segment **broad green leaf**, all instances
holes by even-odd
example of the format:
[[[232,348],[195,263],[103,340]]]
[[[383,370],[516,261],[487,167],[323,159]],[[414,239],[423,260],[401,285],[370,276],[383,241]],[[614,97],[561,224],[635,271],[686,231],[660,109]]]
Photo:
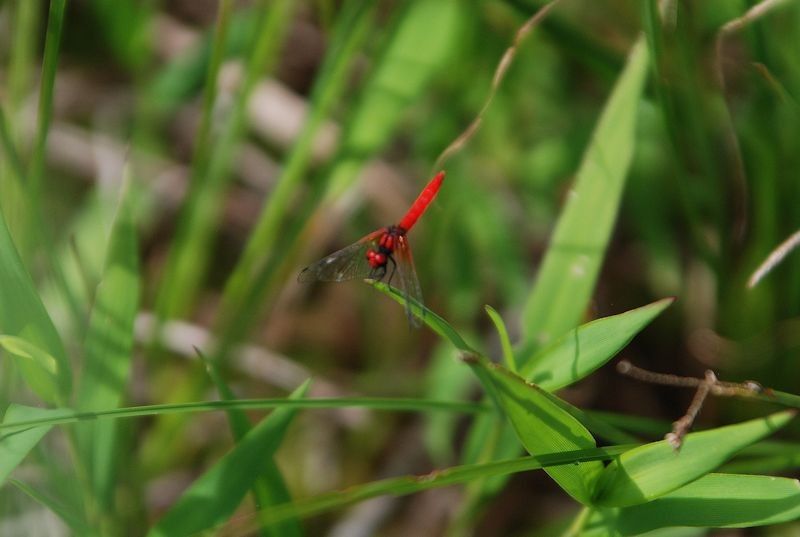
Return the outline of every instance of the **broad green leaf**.
[[[48,361],[19,360],[20,369],[26,381],[32,389],[43,388],[46,392],[36,392],[41,398],[54,403],[65,400],[71,391],[71,375],[65,350],[57,332],[41,301],[30,276],[23,265],[10,235],[4,219],[0,215],[0,306],[0,333],[20,338],[52,358],[55,363],[54,369],[47,368],[43,369],[42,365]],[[50,375],[54,375],[58,390],[54,395],[49,389],[53,381]]]
[[[163,536],[188,535],[214,528],[228,519],[265,469],[265,461],[271,461],[296,413],[294,409],[277,409],[249,432],[238,444],[201,477],[196,480],[148,533],[150,537]],[[306,382],[291,395],[292,399],[303,398],[310,383]]]
[[[577,325],[593,292],[594,286],[616,218],[627,173],[634,153],[637,110],[648,68],[647,48],[643,39],[639,39],[631,51],[625,68],[607,102],[584,155],[576,180],[558,222],[540,270],[536,283],[524,309],[522,321],[525,345],[544,346]]]
[[[628,450],[631,446],[611,446],[606,447],[531,456],[479,464],[471,464],[436,470],[426,475],[397,477],[349,487],[343,490],[328,493],[265,510],[262,519],[272,524],[291,517],[307,517],[336,509],[382,495],[401,496],[456,484],[473,482],[480,479],[493,478],[521,472],[571,464],[586,463],[611,459]]]
[[[499,366],[489,363],[485,359],[472,355],[464,358],[477,375],[487,393],[491,395],[514,427],[520,440],[531,455],[593,448],[596,444],[591,434],[580,422],[552,401],[553,396]],[[596,481],[604,467],[599,461],[548,468],[547,472],[564,490],[581,503],[587,504],[591,501]]]
[[[744,447],[757,441],[786,425],[794,416],[794,412],[784,411],[767,417],[687,435],[680,450],[676,451],[666,440],[648,444],[632,450],[610,464],[605,470],[599,481],[593,503],[598,506],[609,507],[623,507],[647,502],[685,485],[712,471]]]
[[[138,310],[140,290],[139,264],[136,232],[128,200],[128,189],[124,188],[115,223],[112,227],[102,280],[97,289],[86,336],[82,375],[75,405],[79,411],[93,411],[118,407],[125,392],[129,376],[133,346],[134,321]],[[115,453],[115,423],[111,421],[84,424],[77,429],[77,436],[97,500],[106,507],[113,496],[111,491],[116,460]]]
[[[548,391],[553,391],[569,385],[588,375],[612,358],[631,341],[631,339],[665,309],[674,302],[674,298],[667,298],[624,313],[595,320],[568,332],[540,351],[531,359],[522,358],[521,362],[525,364],[520,374]]]
[[[634,149],[636,117],[649,61],[644,43],[640,38],[630,53],[625,67],[607,101],[578,171],[575,185],[561,214],[534,286],[525,303],[522,318],[523,339],[520,347],[531,352],[576,327],[590,299],[615,219]],[[515,446],[499,445],[494,454],[495,459],[514,455]],[[525,368],[524,356],[518,355],[517,369]],[[485,442],[483,437],[471,441],[478,444]],[[473,496],[481,496],[484,491],[478,491]]]
[[[0,432],[0,485],[4,482],[10,473],[21,463],[24,458],[51,428],[53,425],[44,425],[17,430]],[[69,409],[45,409],[12,404],[8,408],[3,418],[3,424],[11,423],[36,419],[43,419],[56,418],[69,413]]]
[[[755,475],[709,474],[677,490],[650,502],[625,508],[600,512],[590,520],[587,529],[597,524],[603,527],[612,527],[618,536],[635,536],[659,528],[676,526],[709,527],[749,527],[775,524],[800,519],[800,483],[794,479]]]

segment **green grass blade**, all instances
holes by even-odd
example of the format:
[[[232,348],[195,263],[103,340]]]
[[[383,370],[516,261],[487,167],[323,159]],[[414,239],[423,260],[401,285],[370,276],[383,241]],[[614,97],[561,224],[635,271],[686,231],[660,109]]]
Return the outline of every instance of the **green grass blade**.
[[[211,151],[211,129],[218,89],[217,79],[223,58],[229,23],[234,4],[233,0],[222,0],[219,4],[210,61],[205,81],[201,119],[194,147],[188,193],[181,212],[176,233],[167,263],[157,303],[157,310],[161,319],[167,319],[180,316],[185,313],[200,277],[192,266],[187,267],[187,256],[196,254],[201,231],[208,231],[207,226],[201,230],[201,220],[208,220],[215,210],[214,200],[219,203],[218,196],[213,196],[217,191],[211,191],[207,170]],[[204,205],[202,200],[208,200]]]
[[[488,305],[485,305],[485,310],[495,326],[500,341],[503,354],[503,359],[507,369],[513,373],[517,374],[516,362],[506,326],[501,316],[495,309]]]
[[[307,517],[340,508],[383,495],[402,496],[436,488],[475,481],[475,480],[509,475],[522,472],[571,464],[586,463],[611,459],[629,450],[631,446],[610,446],[606,447],[543,454],[487,463],[465,465],[438,470],[422,476],[406,476],[386,479],[352,487],[343,490],[320,495],[288,505],[281,505],[266,511],[263,518],[274,523],[289,517]]]
[[[751,444],[785,426],[796,414],[792,411],[784,411],[767,417],[687,435],[679,452],[665,440],[648,444],[630,451],[608,466],[601,477],[593,503],[598,506],[609,507],[623,507],[647,502],[683,486],[715,469],[744,447]]]
[[[171,414],[217,411],[226,411],[231,409],[252,410],[263,410],[279,408],[318,409],[347,408],[363,408],[377,411],[422,412],[444,411],[473,414],[487,412],[491,409],[484,404],[456,401],[442,401],[407,398],[358,397],[356,398],[334,398],[294,399],[277,398],[263,399],[248,399],[228,401],[205,401],[188,403],[152,405],[109,409],[101,411],[85,412],[66,410],[51,419],[47,417],[0,423],[0,431],[13,432],[32,427],[83,422],[95,420],[129,418]]]
[[[628,536],[639,535],[655,529],[675,526],[710,527],[751,527],[778,524],[800,518],[800,485],[797,480],[777,477],[725,474],[709,474],[673,492],[651,502],[622,509],[615,515],[614,526],[620,535]]]
[[[296,413],[294,409],[285,408],[276,410],[250,431],[236,446],[190,486],[181,497],[147,534],[152,537],[162,536],[185,535],[210,529],[222,523],[231,516],[247,492],[254,484],[257,477],[263,474],[265,460],[271,461]],[[306,382],[292,394],[290,398],[302,398],[310,385]]]
[[[54,403],[59,399],[65,402],[71,391],[71,372],[63,344],[49,316],[42,303],[31,278],[25,268],[12,240],[4,218],[0,214],[0,294],[3,298],[0,302],[0,333],[9,336],[18,337],[51,356],[55,361],[54,375],[59,389],[56,399],[46,399]],[[20,364],[22,373],[29,385],[34,386],[42,382],[49,382],[40,367],[23,360]]]
[[[221,209],[226,185],[232,176],[230,168],[245,130],[248,105],[256,84],[264,75],[272,70],[295,5],[291,0],[261,1],[260,22],[256,28],[253,48],[250,52],[243,84],[237,93],[230,113],[224,122],[213,144],[208,144],[208,133],[197,142],[206,141],[201,153],[196,156],[195,180],[181,220],[175,241],[175,249],[171,255],[159,298],[159,312],[163,319],[182,315],[191,303],[206,273],[215,226]],[[222,55],[225,44],[225,35],[218,35],[215,41],[212,59]],[[214,108],[211,102],[209,112]]]
[[[467,353],[477,353],[446,320],[412,298],[406,296],[398,290],[382,282],[374,281],[370,283],[374,286],[373,287],[382,292],[400,304],[406,306],[407,300],[412,314],[421,320],[432,330],[440,336],[451,343],[457,350]]]
[[[138,310],[141,284],[140,280],[137,237],[127,188],[123,186],[123,192],[115,222],[112,228],[102,280],[96,292],[85,342],[82,374],[75,406],[78,411],[94,411],[118,406],[126,391],[131,366],[134,324]],[[113,497],[112,487],[116,464],[116,424],[111,421],[83,425],[78,431],[78,439],[86,467],[90,469],[90,477],[95,496],[106,508]]]
[[[648,67],[647,48],[641,38],[632,49],[626,66],[605,107],[586,150],[573,188],[556,227],[533,290],[526,303],[523,314],[524,343],[535,346],[545,345],[577,325],[591,296],[616,217],[626,177],[634,151],[637,110]]]
[[[38,109],[37,128],[28,176],[30,184],[29,194],[35,201],[41,195],[40,191],[46,156],[46,146],[53,110],[53,95],[66,5],[66,0],[51,0],[49,12],[45,45]]]
[[[12,471],[20,464],[25,457],[53,426],[45,424],[41,426],[29,427],[8,432],[0,433],[0,485],[4,482]],[[14,404],[10,404],[6,411],[1,425],[16,422],[21,422],[33,420],[50,420],[71,412],[67,409],[45,409]]]
[[[530,454],[535,456],[545,453],[583,449],[590,449],[596,446],[594,438],[580,422],[552,401],[553,396],[499,366],[492,364],[472,354],[463,358],[476,374],[487,392],[493,398],[514,427],[520,440]],[[593,462],[549,468],[547,472],[565,491],[578,501],[585,504],[590,503],[596,481],[604,467],[601,463]]]
[[[674,298],[667,298],[624,313],[595,320],[568,332],[529,359],[522,358],[521,362],[526,363],[520,374],[548,391],[554,391],[569,385],[587,376],[603,365],[628,344],[635,335],[643,329],[666,308],[674,302]]]

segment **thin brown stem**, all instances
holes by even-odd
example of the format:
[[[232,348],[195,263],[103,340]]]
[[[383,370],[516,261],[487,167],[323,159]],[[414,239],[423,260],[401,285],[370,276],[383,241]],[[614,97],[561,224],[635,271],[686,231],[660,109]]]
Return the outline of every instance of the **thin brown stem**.
[[[706,370],[704,378],[686,377],[670,374],[652,372],[635,366],[625,359],[616,364],[619,373],[643,382],[662,385],[698,389],[687,411],[683,416],[673,423],[672,431],[664,437],[676,450],[680,449],[683,439],[694,423],[708,395],[732,397],[745,397],[772,400],[772,391],[764,388],[758,383],[754,381],[746,381],[742,383],[736,383],[720,381],[711,370]]]
[[[505,51],[495,70],[489,92],[479,112],[472,121],[457,138],[456,138],[444,149],[436,160],[433,169],[437,170],[442,168],[445,162],[464,146],[478,130],[485,114],[492,102],[522,42],[537,24],[543,20],[548,13],[560,0],[553,0],[541,8],[533,15],[517,30],[512,43]]]

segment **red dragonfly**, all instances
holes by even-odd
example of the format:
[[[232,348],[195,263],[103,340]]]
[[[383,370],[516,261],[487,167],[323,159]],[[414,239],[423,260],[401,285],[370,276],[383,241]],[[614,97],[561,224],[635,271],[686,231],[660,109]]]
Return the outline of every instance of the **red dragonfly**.
[[[397,225],[383,227],[365,236],[355,243],[329,255],[302,270],[298,276],[298,282],[331,281],[337,282],[358,279],[371,279],[381,281],[385,278],[390,286],[394,280],[406,299],[406,312],[412,325],[419,326],[419,320],[413,316],[409,303],[410,298],[422,305],[422,294],[415,270],[407,234],[437,195],[445,176],[445,171],[440,171],[429,182]]]

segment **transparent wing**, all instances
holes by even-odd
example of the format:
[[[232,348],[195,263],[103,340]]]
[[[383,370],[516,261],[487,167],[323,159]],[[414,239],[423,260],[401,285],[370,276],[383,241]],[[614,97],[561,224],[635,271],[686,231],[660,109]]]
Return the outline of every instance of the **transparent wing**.
[[[398,244],[395,250],[395,257],[397,265],[397,273],[396,278],[391,279],[393,284],[396,280],[396,287],[403,293],[406,300],[406,313],[410,324],[415,327],[421,326],[422,322],[419,317],[414,315],[409,304],[409,299],[413,300],[423,305],[422,293],[415,269],[410,247],[406,236],[400,236],[398,240]]]
[[[307,283],[317,281],[333,281],[337,282],[356,279],[363,279],[369,277],[372,270],[366,258],[366,253],[369,248],[375,248],[378,240],[385,230],[380,229],[364,237],[355,243],[333,253],[303,269],[298,276],[298,282]]]

